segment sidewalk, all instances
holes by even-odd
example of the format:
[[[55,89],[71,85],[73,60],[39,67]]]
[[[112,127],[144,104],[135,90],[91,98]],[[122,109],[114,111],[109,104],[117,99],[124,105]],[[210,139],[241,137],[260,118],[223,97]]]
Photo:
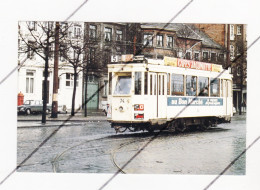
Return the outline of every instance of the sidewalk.
[[[94,112],[88,113],[87,117],[84,116],[84,112],[79,112],[74,115],[76,116],[71,116],[70,113],[64,114],[58,114],[58,118],[50,118],[52,114],[48,114],[46,117],[46,124],[42,124],[41,122],[42,116],[41,114],[33,115],[18,115],[17,118],[17,127],[38,127],[45,126],[43,127],[59,126],[62,124],[65,126],[76,125],[80,125],[85,122],[103,122],[107,121],[107,118],[104,113],[98,112]]]

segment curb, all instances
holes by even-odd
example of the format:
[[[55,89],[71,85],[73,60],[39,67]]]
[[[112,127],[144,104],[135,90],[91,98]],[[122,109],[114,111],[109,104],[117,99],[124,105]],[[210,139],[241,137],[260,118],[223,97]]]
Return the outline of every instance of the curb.
[[[107,122],[107,120],[105,119],[91,119],[87,120],[67,120],[69,122]],[[41,120],[37,119],[30,119],[26,120],[17,120],[17,122],[41,122]],[[65,122],[66,120],[46,120],[46,122]]]

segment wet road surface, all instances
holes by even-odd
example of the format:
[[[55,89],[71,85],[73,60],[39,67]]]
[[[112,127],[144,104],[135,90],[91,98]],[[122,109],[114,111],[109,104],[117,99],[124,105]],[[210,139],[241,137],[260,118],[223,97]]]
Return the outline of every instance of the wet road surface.
[[[218,125],[217,127],[204,131],[191,131],[183,133],[176,133],[162,132],[158,137],[151,141],[153,135],[146,133],[130,133],[116,134],[107,122],[100,122],[76,123],[69,126],[64,126],[21,167],[18,171],[29,172],[54,172],[87,173],[114,173],[126,163],[142,148],[149,143],[123,170],[124,173],[143,174],[218,174],[234,159],[246,148],[246,124],[245,115],[234,117],[231,123]],[[34,127],[32,128],[18,128],[18,145],[17,156],[18,164],[24,159],[46,138],[58,127]],[[224,174],[240,175],[244,175],[246,170],[245,165],[246,156],[244,155]]]

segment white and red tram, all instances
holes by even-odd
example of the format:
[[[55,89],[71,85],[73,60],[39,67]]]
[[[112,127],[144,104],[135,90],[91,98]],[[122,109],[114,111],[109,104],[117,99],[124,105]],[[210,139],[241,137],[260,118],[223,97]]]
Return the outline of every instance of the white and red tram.
[[[108,93],[108,120],[113,128],[118,132],[122,132],[128,129],[132,131],[146,130],[151,131],[159,129],[167,129],[173,131],[177,129],[182,131],[191,126],[199,126],[203,128],[207,128],[215,124],[226,122],[230,122],[232,115],[232,109],[233,105],[232,100],[232,76],[227,70],[223,70],[221,65],[167,57],[162,60],[147,59],[140,57],[135,61],[135,57],[129,62],[119,62],[108,65],[108,74],[109,78]]]

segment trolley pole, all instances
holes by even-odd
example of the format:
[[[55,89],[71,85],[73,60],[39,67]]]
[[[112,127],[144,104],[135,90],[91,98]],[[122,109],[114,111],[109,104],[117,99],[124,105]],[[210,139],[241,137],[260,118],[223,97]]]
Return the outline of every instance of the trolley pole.
[[[56,22],[55,33],[55,43],[54,60],[54,67],[53,84],[53,92],[52,103],[52,107],[51,118],[57,118],[58,116],[58,70],[59,52],[59,22]]]

